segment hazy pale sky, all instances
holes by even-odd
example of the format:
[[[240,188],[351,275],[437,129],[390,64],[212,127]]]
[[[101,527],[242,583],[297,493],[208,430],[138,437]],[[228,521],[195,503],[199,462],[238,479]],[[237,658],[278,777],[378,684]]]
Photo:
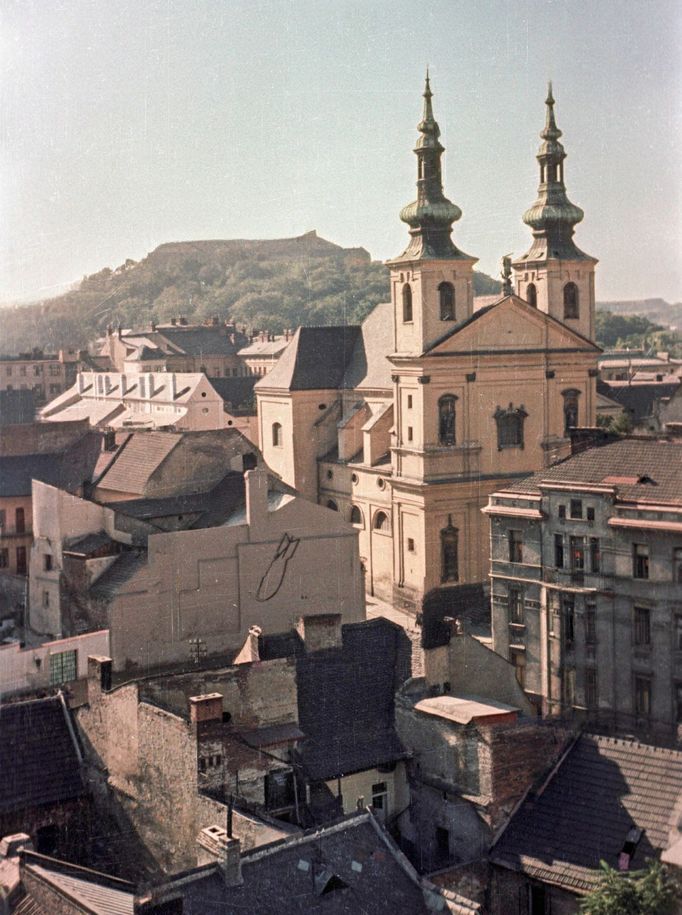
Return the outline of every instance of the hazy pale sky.
[[[63,284],[131,257],[137,260],[164,241],[211,238],[269,238],[295,236],[311,229],[342,246],[365,246],[376,260],[399,254],[408,238],[398,210],[413,198],[416,173],[415,143],[425,65],[430,64],[435,111],[445,144],[445,192],[464,212],[453,233],[458,246],[480,259],[480,268],[496,275],[503,253],[523,254],[531,236],[520,217],[534,199],[539,175],[535,158],[544,117],[546,80],[554,80],[557,117],[567,152],[566,181],[570,199],[586,211],[575,237],[580,248],[598,258],[597,298],[682,297],[682,3],[678,0],[233,0],[2,0],[0,119],[1,128],[0,300],[56,294]]]

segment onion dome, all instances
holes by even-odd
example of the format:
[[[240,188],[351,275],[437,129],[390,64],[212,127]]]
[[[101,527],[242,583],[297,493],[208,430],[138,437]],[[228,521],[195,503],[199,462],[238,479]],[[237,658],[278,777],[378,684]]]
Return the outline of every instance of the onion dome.
[[[451,239],[452,224],[461,218],[462,211],[443,195],[441,157],[444,149],[439,140],[440,130],[433,114],[429,75],[427,70],[425,86],[423,116],[418,126],[419,136],[414,150],[418,160],[417,199],[403,208],[399,218],[409,226],[411,239],[407,249],[396,261],[421,259],[464,258],[468,257],[457,249]]]
[[[542,141],[537,156],[540,167],[540,181],[537,201],[523,214],[523,220],[533,231],[534,240],[530,250],[521,260],[554,258],[582,259],[588,257],[576,247],[572,238],[575,225],[583,219],[583,210],[568,200],[564,183],[563,162],[567,155],[559,139],[563,134],[556,124],[554,110],[555,102],[550,81],[546,101],[546,124],[540,135]]]

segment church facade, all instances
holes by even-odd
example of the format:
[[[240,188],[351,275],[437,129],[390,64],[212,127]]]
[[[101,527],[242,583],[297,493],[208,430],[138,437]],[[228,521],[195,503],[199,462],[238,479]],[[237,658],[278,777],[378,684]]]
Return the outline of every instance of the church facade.
[[[573,243],[573,230],[584,214],[567,199],[563,176],[565,154],[556,122],[551,87],[546,103],[546,122],[538,155],[540,180],[537,200],[524,216],[534,236],[526,255],[505,265],[503,290],[498,301],[474,311],[472,272],[477,259],[461,251],[452,239],[452,226],[463,214],[443,195],[440,132],[434,115],[428,76],[417,144],[417,197],[399,215],[409,228],[409,244],[402,254],[389,262],[391,301],[377,306],[361,326],[300,328],[272,371],[256,384],[262,452],[269,467],[306,497],[338,511],[357,527],[368,592],[418,613],[428,595],[444,596],[457,585],[488,580],[489,528],[482,511],[490,493],[569,454],[571,426],[594,425],[598,347],[593,343],[595,259],[583,254]],[[332,558],[320,556],[321,571]]]

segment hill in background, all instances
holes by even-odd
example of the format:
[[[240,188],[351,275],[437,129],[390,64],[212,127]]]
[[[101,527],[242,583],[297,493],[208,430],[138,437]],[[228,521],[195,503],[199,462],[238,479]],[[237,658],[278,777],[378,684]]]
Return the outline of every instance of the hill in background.
[[[54,299],[4,310],[0,352],[15,353],[37,347],[52,351],[67,347],[84,348],[111,325],[135,326],[182,315],[192,322],[200,322],[216,316],[252,331],[263,329],[276,333],[302,325],[350,324],[360,322],[377,303],[388,300],[389,292],[388,269],[381,263],[372,261],[368,252],[361,248],[343,248],[321,238],[313,231],[297,238],[262,241],[237,240],[164,243],[139,262],[129,260],[114,270],[107,268],[83,279],[77,288]],[[501,284],[484,273],[474,272],[474,295],[484,295],[497,293]]]

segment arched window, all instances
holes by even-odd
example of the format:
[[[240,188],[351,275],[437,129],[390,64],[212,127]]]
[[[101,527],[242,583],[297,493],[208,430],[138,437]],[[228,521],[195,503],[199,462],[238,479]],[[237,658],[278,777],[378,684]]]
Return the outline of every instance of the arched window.
[[[458,569],[458,529],[453,526],[451,516],[448,516],[448,525],[440,532],[441,540],[441,583],[456,582],[459,580]]]
[[[537,292],[536,287],[534,283],[529,283],[526,289],[526,300],[529,305],[534,308],[537,308]]]
[[[351,509],[350,518],[350,522],[353,524],[362,526],[364,525],[362,512],[358,506],[353,505]]]
[[[276,447],[282,447],[282,427],[280,423],[277,422],[272,424],[272,445]]]
[[[564,303],[564,319],[579,319],[579,291],[577,286],[574,282],[569,282],[564,287],[563,293]]]
[[[516,408],[510,403],[506,410],[498,406],[494,415],[497,426],[498,450],[506,448],[524,448],[523,425],[527,414],[523,406]]]
[[[374,518],[373,529],[381,531],[388,532],[389,528],[389,524],[388,517],[386,513],[382,511],[378,511]]]
[[[438,440],[440,445],[454,445],[456,442],[456,410],[455,406],[457,397],[451,394],[446,394],[441,397],[438,402]]]
[[[448,282],[442,282],[438,287],[440,311],[440,320],[455,320],[455,293],[453,285]]]
[[[567,436],[570,434],[570,429],[578,426],[579,422],[579,398],[580,392],[575,389],[566,389],[562,394],[564,402],[563,406],[564,418],[564,435]]]
[[[338,511],[338,507],[337,503],[333,500],[329,499],[326,504],[326,507],[331,510],[339,512]]]
[[[407,282],[402,289],[403,322],[413,322],[412,290],[410,286]]]

